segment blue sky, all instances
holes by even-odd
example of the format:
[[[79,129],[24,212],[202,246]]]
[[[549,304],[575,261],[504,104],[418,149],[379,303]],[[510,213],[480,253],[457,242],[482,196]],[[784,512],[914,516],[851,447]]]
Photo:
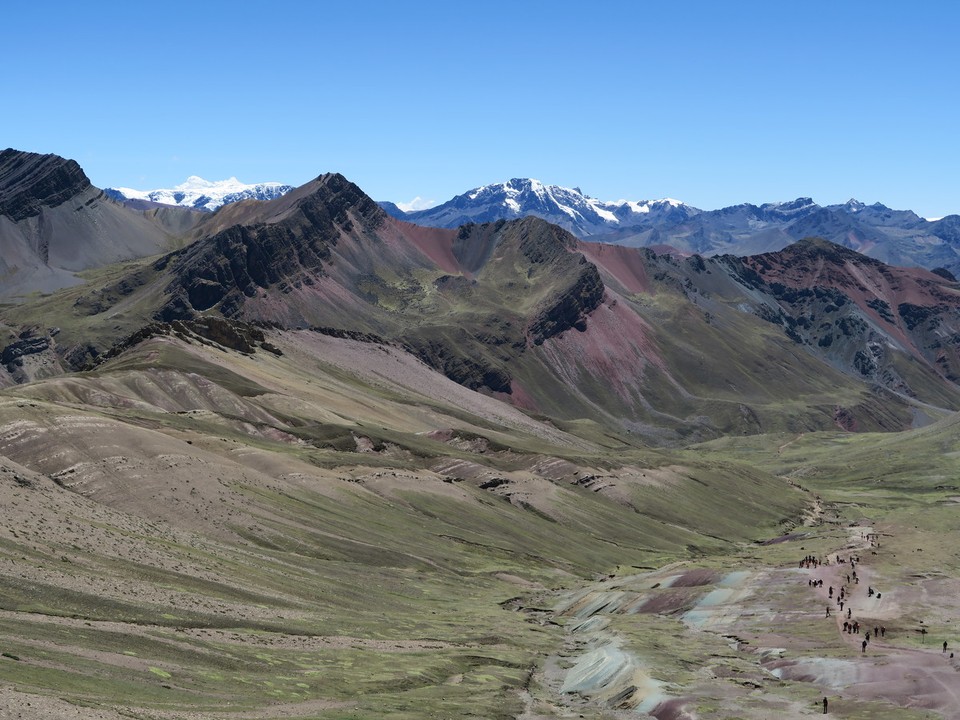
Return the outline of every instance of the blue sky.
[[[475,186],[522,176],[580,189],[603,200],[673,197],[702,208],[811,196],[823,205],[855,198],[914,210],[930,218],[960,212],[960,154],[957,82],[960,48],[955,38],[960,14],[957,3],[812,2],[363,2],[355,2],[13,3],[4,9],[4,42],[0,49],[5,108],[0,117],[0,145],[75,158],[98,186],[169,187],[194,174],[213,180],[234,176],[246,182],[277,180],[299,185],[325,171],[340,171],[376,199],[441,201]]]

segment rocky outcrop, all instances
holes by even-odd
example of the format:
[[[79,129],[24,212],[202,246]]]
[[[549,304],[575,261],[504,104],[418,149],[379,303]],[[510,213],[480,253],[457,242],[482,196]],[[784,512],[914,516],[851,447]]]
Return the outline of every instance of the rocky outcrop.
[[[605,289],[597,268],[592,264],[581,258],[582,269],[573,285],[563,292],[550,304],[539,312],[529,325],[529,333],[533,344],[539,345],[549,338],[571,329],[586,331],[587,315],[602,304]]]
[[[20,336],[18,340],[4,347],[0,353],[0,362],[7,367],[8,371],[13,372],[14,367],[22,366],[24,356],[39,354],[51,347],[51,339],[46,336],[35,336],[31,331],[24,331]]]
[[[43,207],[56,207],[90,187],[90,181],[77,163],[52,154],[44,155],[20,151],[9,148],[0,153],[0,215],[6,215],[15,222],[39,215]]]
[[[782,325],[788,338],[821,356],[833,366],[906,396],[915,396],[918,379],[911,370],[905,375],[898,367],[897,356],[903,352],[952,383],[960,363],[960,296],[950,273],[935,273],[916,268],[896,268],[820,238],[808,238],[782,251],[740,259],[725,259],[741,285],[763,293],[775,301],[756,313],[771,322]]]
[[[267,341],[263,330],[259,327],[243,322],[229,320],[214,316],[205,316],[187,320],[177,320],[170,323],[153,323],[142,328],[128,337],[112,346],[107,352],[95,356],[86,364],[85,369],[91,369],[152,338],[166,336],[172,336],[188,342],[199,342],[208,345],[212,344],[247,354],[254,354],[259,348],[277,355],[283,355],[282,351]]]
[[[511,394],[511,376],[503,369],[495,366],[480,357],[472,357],[458,347],[442,340],[432,340],[424,338],[411,338],[404,345],[405,349],[416,356],[425,363],[442,373],[451,380],[472,390],[486,389],[495,392]]]

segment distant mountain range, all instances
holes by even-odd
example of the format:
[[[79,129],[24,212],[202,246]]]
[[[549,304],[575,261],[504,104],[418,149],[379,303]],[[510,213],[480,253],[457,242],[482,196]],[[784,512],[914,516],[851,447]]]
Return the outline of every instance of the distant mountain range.
[[[223,205],[245,200],[272,200],[292,190],[293,186],[272,182],[249,184],[242,183],[234,177],[224,180],[211,182],[197,176],[189,176],[185,182],[170,189],[144,190],[137,190],[130,188],[107,188],[104,193],[117,200],[136,200],[190,208],[205,211],[214,211]]]
[[[505,182],[477,187],[430,209],[405,212],[392,202],[378,203],[389,215],[418,225],[445,228],[533,216],[547,220],[583,239],[631,247],[674,248],[682,254],[743,256],[779,250],[804,237],[821,237],[893,265],[943,269],[960,276],[960,216],[952,215],[931,222],[908,210],[894,210],[879,203],[868,205],[854,199],[842,204],[823,206],[806,197],[757,205],[747,203],[714,210],[702,210],[674,199],[605,201],[588,196],[579,189],[546,184],[532,178],[515,178]],[[278,182],[243,184],[235,178],[211,183],[194,175],[175,188],[154,190],[109,187],[103,193],[140,211],[158,205],[171,205],[209,212],[241,200],[272,200],[294,189]]]
[[[960,272],[960,216],[953,215],[931,222],[908,210],[893,210],[879,203],[870,206],[853,199],[841,205],[821,206],[809,198],[755,205],[746,203],[708,212],[672,199],[645,201],[601,201],[583,194],[579,188],[566,188],[529,179],[513,179],[507,182],[483,186],[469,191],[433,208],[405,213],[392,203],[380,203],[391,216],[421,225],[452,228],[470,222],[481,223],[530,216],[540,217],[586,240],[636,247],[673,247],[685,254],[715,255],[728,254],[742,256],[779,250],[802,238],[815,235],[894,265],[934,268],[943,267],[955,274]]]
[[[547,185],[535,179],[517,178],[509,181],[475,188],[440,205],[427,209],[405,213],[392,203],[380,203],[385,210],[395,217],[426,226],[453,228],[470,222],[479,223],[533,216],[539,217],[559,226],[579,237],[587,237],[608,233],[612,230],[643,225],[673,224],[685,221],[700,211],[673,199],[641,201],[601,201],[583,194],[579,188],[567,188],[555,185]]]

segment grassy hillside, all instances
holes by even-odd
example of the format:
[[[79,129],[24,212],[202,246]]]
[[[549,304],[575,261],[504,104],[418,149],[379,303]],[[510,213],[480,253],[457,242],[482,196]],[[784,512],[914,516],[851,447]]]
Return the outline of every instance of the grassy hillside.
[[[0,678],[16,697],[26,692],[56,717],[57,700],[102,711],[130,708],[136,715],[201,713],[304,717],[513,717],[524,710],[523,690],[541,657],[563,640],[558,626],[546,621],[541,599],[622,567],[645,567],[728,552],[742,542],[775,536],[798,518],[806,499],[773,477],[726,462],[683,461],[651,451],[625,450],[615,453],[453,383],[392,348],[304,332],[281,341],[282,357],[259,350],[251,356],[169,337],[150,339],[92,372],[40,381],[8,390],[0,397],[0,449],[5,510],[0,535],[0,560],[6,567],[0,589]]]

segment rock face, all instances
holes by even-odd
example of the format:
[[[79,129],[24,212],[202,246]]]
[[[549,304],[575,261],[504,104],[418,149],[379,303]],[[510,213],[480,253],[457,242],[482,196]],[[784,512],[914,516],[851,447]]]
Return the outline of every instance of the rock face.
[[[952,383],[960,377],[960,288],[954,280],[919,268],[897,268],[821,239],[805,239],[782,251],[741,259],[741,279],[748,287],[766,292],[779,305],[778,311],[767,316],[768,320],[782,325],[788,337],[824,356],[830,363],[894,391],[914,397],[919,390],[917,375],[906,377],[911,367],[896,360],[902,352]]]
[[[227,320],[216,316],[208,316],[190,320],[177,320],[170,323],[153,323],[142,328],[132,335],[118,342],[106,352],[99,354],[85,363],[84,369],[91,369],[119,355],[125,351],[151,338],[166,336],[174,336],[186,341],[217,345],[247,354],[254,354],[259,348],[277,355],[282,355],[281,351],[266,340],[265,335],[262,329],[247,323]]]
[[[216,307],[227,317],[237,316],[246,299],[254,297],[261,291],[288,283],[295,286],[313,282],[317,276],[322,275],[341,234],[351,232],[353,225],[350,213],[364,224],[374,228],[385,216],[382,210],[360,190],[341,175],[335,174],[318,177],[312,192],[300,199],[287,215],[276,221],[234,225],[163,260],[170,265],[174,279],[167,289],[172,298],[157,316],[164,321],[185,317]]]
[[[7,366],[9,371],[13,370],[12,366],[23,366],[23,356],[38,354],[48,349],[51,343],[49,338],[44,336],[35,337],[28,335],[4,347],[0,355],[0,363]]]
[[[77,163],[52,154],[41,155],[8,148],[0,153],[0,215],[5,215],[15,222],[39,215],[42,209],[57,207],[90,187],[91,183]]]
[[[596,267],[581,257],[582,270],[571,287],[564,291],[546,307],[541,310],[530,324],[529,331],[534,343],[540,345],[546,340],[569,329],[575,329],[581,332],[585,331],[587,326],[587,316],[599,307],[603,299],[605,288]]]
[[[37,327],[30,327],[20,331],[17,336],[0,350],[0,387],[12,384],[30,382],[41,378],[59,374],[64,371],[56,352],[54,336],[59,332],[56,328],[45,331]]]
[[[77,163],[54,155],[42,155],[9,149],[0,153],[0,301],[16,301],[33,292],[49,292],[82,282],[75,274],[79,271],[156,254],[169,249],[175,244],[175,232],[165,216],[131,210],[107,198],[101,190],[92,185]]]

